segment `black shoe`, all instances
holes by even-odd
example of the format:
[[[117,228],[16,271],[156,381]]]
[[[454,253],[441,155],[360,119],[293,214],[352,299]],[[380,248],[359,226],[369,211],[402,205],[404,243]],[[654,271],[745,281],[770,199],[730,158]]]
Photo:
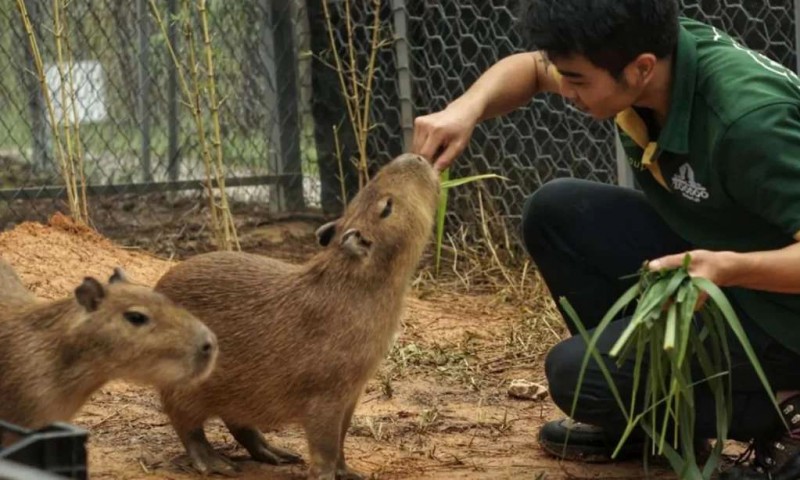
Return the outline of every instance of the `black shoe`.
[[[651,449],[652,443],[649,448],[645,438],[628,437],[614,459],[612,456],[619,442],[619,437],[612,437],[599,427],[575,421],[568,417],[546,423],[541,429],[539,435],[539,443],[545,452],[560,459],[590,463],[604,463],[634,459],[642,460],[646,449]],[[698,462],[708,458],[712,448],[706,439],[696,439],[694,447]],[[654,465],[668,466],[667,458],[657,455],[653,455],[648,452],[647,459]]]
[[[721,474],[720,480],[800,480],[800,394],[786,400],[780,405],[784,417],[794,434],[782,430],[778,439],[754,440],[746,451],[737,461],[738,465]],[[749,465],[742,465],[752,454],[753,458]]]
[[[539,442],[542,448],[549,454],[561,459],[578,461],[590,463],[604,463],[637,457],[642,458],[644,446],[644,441],[629,438],[613,459],[612,455],[618,444],[618,439],[612,439],[599,427],[575,421],[568,417],[546,423],[539,432]],[[566,437],[569,431],[569,438]]]

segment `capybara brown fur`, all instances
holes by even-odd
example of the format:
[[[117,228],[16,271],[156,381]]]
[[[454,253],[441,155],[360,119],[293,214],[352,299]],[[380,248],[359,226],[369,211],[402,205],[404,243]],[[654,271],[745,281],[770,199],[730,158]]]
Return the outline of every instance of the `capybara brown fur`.
[[[0,393],[0,419],[28,428],[39,428],[55,421],[70,421],[95,391],[111,380],[125,380],[150,386],[163,386],[177,382],[204,380],[215,366],[218,351],[217,339],[212,331],[195,317],[152,289],[128,281],[122,269],[116,269],[105,286],[92,277],[86,277],[70,296],[55,300],[41,299],[27,289],[11,266],[0,258]]]
[[[310,452],[309,479],[361,478],[360,474],[348,468],[342,446],[361,392],[387,353],[397,332],[409,284],[431,235],[439,194],[439,179],[430,164],[418,155],[402,154],[383,166],[350,202],[340,218],[317,229],[318,242],[324,247],[304,264],[292,264],[258,255],[239,252],[217,252],[198,255],[176,265],[156,284],[156,289],[203,320],[217,335],[221,344],[218,367],[203,384],[162,389],[162,404],[197,471],[235,474],[239,467],[213,450],[204,433],[204,421],[218,416],[253,459],[274,464],[299,461],[299,457],[268,443],[261,431],[292,423],[303,427]]]

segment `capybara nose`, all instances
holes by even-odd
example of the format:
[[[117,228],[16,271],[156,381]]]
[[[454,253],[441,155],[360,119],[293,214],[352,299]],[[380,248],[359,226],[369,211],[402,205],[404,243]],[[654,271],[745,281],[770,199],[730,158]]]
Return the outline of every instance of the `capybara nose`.
[[[361,238],[361,234],[359,230],[354,228],[349,228],[342,236],[342,241],[343,243],[347,241],[350,237],[356,237],[354,238],[359,239]]]
[[[201,339],[199,345],[199,354],[202,358],[206,359],[211,358],[215,355],[218,348],[218,342],[215,334],[209,330],[207,330],[201,335]]]
[[[405,153],[398,157],[395,161],[399,163],[409,163],[413,162],[425,164],[429,163],[424,157],[418,154],[412,153]]]

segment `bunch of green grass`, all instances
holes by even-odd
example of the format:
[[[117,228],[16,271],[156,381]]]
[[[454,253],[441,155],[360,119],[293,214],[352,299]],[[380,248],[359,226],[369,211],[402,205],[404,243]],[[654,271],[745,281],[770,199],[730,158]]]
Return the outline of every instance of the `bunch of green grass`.
[[[588,347],[582,363],[572,407],[573,416],[590,355],[599,366],[628,424],[613,455],[617,453],[637,425],[647,433],[654,453],[665,456],[681,479],[709,479],[718,465],[730,425],[732,413],[730,371],[730,350],[726,332],[731,331],[742,346],[779,414],[780,410],[767,380],[734,310],[721,290],[710,280],[689,276],[688,268],[691,258],[687,253],[682,267],[650,272],[646,264],[638,274],[639,281],[622,295],[606,314],[590,337],[573,308],[565,298],[560,299],[561,304],[577,326]],[[636,306],[631,321],[608,354],[620,365],[634,356],[633,390],[627,408],[596,346],[598,339],[620,311],[636,299]],[[693,388],[705,381],[714,397],[716,409],[716,443],[703,468],[698,465],[694,447],[695,406]],[[697,360],[705,378],[697,380],[692,379],[691,362]],[[643,404],[637,408],[637,401],[644,378]],[[705,293],[708,297],[698,310],[698,301]]]

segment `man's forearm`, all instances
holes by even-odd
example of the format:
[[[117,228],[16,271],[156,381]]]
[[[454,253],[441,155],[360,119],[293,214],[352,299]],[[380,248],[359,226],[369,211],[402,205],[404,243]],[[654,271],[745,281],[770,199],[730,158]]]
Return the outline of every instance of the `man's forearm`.
[[[503,115],[529,102],[531,98],[545,87],[544,82],[539,77],[546,74],[547,68],[540,54],[536,52],[527,52],[511,55],[499,61],[483,73],[469,89],[460,97],[451,103],[450,107],[471,109],[478,122]]]
[[[784,293],[800,293],[800,243],[796,243],[779,250],[739,253],[725,253],[728,257],[729,271],[726,283],[733,286]]]

